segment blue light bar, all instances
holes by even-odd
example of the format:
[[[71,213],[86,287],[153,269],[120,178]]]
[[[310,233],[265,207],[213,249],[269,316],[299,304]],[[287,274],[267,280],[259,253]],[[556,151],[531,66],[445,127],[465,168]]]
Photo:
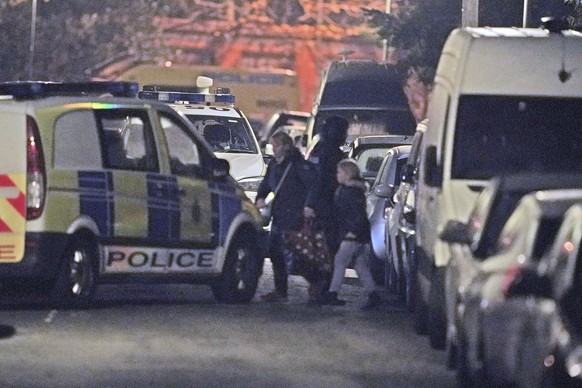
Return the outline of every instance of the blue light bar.
[[[218,103],[233,104],[235,101],[235,96],[231,94],[221,94],[199,93],[176,92],[172,91],[149,91],[143,90],[138,93],[138,98],[156,100],[161,102],[172,103],[180,102],[187,103]]]
[[[42,98],[52,96],[81,96],[111,94],[116,97],[136,97],[139,90],[139,85],[134,82],[103,82],[99,81],[89,82],[60,82],[38,81],[14,81],[0,83],[0,95],[11,95],[14,99],[21,100]]]

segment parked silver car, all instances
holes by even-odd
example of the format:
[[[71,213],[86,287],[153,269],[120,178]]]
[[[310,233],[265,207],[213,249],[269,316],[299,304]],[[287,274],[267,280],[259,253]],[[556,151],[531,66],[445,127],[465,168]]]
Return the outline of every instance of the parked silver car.
[[[450,223],[442,233],[449,233],[455,228],[456,238],[462,237],[467,240],[459,246],[455,243],[450,247],[454,254],[447,268],[445,290],[447,332],[446,339],[447,360],[449,368],[455,365],[455,354],[457,347],[458,341],[459,289],[465,280],[473,277],[476,264],[495,254],[497,248],[496,242],[505,223],[521,198],[529,193],[540,190],[582,187],[582,175],[558,174],[513,174],[493,179],[488,186],[480,194],[472,211],[466,223]]]
[[[419,123],[412,141],[410,153],[401,175],[401,182],[394,197],[394,209],[386,220],[385,239],[392,252],[392,256],[398,276],[397,289],[401,301],[405,303],[409,311],[414,309],[414,281],[415,277],[414,252],[414,232],[415,211],[414,206],[415,192],[417,188],[416,179],[416,173],[420,159],[420,148],[427,121],[426,119]]]
[[[475,257],[470,247],[472,241],[467,236],[467,223],[464,227],[453,221],[448,223],[439,238],[447,242],[461,244],[453,252],[453,259],[465,274],[459,278],[457,317],[457,375],[461,386],[472,386],[476,384],[486,386],[504,386],[515,382],[515,353],[517,336],[521,322],[519,317],[507,313],[507,302],[503,293],[506,272],[515,266],[538,261],[555,236],[564,214],[572,204],[582,202],[582,188],[540,191],[528,194],[521,199],[500,232],[494,244],[490,255]],[[476,220],[469,219],[468,224],[475,226]]]
[[[403,169],[406,164],[411,147],[409,146],[397,146],[389,149],[381,164],[376,178],[367,197],[367,211],[371,229],[371,248],[372,256],[370,262],[372,273],[376,282],[380,284],[390,285],[390,279],[395,277],[394,268],[391,264],[392,260],[390,259],[392,250],[388,248],[385,239],[385,232],[386,220],[390,215],[394,207],[394,194],[400,183],[401,174]]]
[[[370,185],[373,185],[377,177],[385,156],[386,156],[389,149],[403,145],[411,145],[413,136],[404,135],[371,135],[369,136],[362,136],[355,139],[348,151],[347,156],[355,160],[359,167],[363,177],[367,180]]]
[[[511,312],[523,316],[521,329],[518,334],[516,351],[517,355],[516,386],[521,387],[539,387],[543,386],[562,387],[582,386],[582,284],[581,280],[582,258],[582,204],[575,204],[568,210],[555,239],[550,249],[537,266],[521,266],[508,273],[505,294],[513,300]]]

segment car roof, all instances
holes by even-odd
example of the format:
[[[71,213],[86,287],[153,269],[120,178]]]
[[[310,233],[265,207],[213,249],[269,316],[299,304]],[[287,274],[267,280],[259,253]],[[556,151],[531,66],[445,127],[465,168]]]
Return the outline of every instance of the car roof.
[[[511,174],[500,177],[493,178],[489,190],[493,191],[493,196],[482,230],[481,237],[474,248],[476,255],[482,256],[486,256],[488,245],[493,243],[505,223],[518,204],[521,199],[529,194],[543,190],[570,189],[582,188],[582,174],[553,174],[531,173],[522,173],[520,174]]]
[[[353,142],[352,148],[356,148],[362,146],[378,145],[391,144],[400,145],[411,144],[413,139],[413,135],[368,135],[357,137]]]

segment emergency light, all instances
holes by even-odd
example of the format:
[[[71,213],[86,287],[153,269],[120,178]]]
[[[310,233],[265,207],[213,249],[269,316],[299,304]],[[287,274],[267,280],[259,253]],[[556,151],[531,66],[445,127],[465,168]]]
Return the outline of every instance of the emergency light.
[[[181,88],[171,88],[175,90],[163,90],[164,86],[152,85],[146,85],[138,94],[138,98],[145,99],[150,99],[168,103],[175,103],[179,102],[184,103],[217,103],[234,104],[235,100],[235,96],[229,93],[229,90],[224,88],[217,89],[217,93],[196,93],[177,90]]]
[[[198,76],[196,80],[196,87],[172,85],[144,85],[142,91],[138,93],[138,97],[142,99],[152,99],[167,103],[181,103],[185,104],[192,103],[217,103],[234,104],[235,100],[235,96],[231,94],[229,88],[217,88],[215,93],[210,93],[210,88],[213,84],[213,79],[205,76]]]

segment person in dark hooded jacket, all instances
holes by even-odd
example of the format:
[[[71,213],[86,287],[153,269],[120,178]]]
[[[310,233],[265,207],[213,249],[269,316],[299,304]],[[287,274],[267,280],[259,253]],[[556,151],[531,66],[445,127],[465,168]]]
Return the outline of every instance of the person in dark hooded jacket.
[[[307,201],[307,205],[303,212],[306,217],[315,217],[315,223],[318,228],[324,232],[331,252],[335,254],[340,242],[338,238],[337,224],[333,204],[334,194],[338,186],[336,178],[337,164],[346,157],[340,148],[345,142],[347,136],[348,126],[348,122],[344,118],[337,116],[331,116],[325,120],[324,124],[320,132],[320,139],[309,156],[309,160],[315,167],[318,179],[315,181]]]
[[[353,159],[344,159],[337,164],[337,179],[339,186],[334,195],[334,206],[337,217],[337,229],[339,238],[341,242],[338,250],[334,258],[334,268],[329,292],[323,295],[320,301],[322,304],[337,305],[342,305],[346,302],[337,298],[338,292],[344,280],[346,269],[350,263],[354,261],[354,267],[360,280],[368,294],[368,301],[362,308],[369,309],[378,306],[380,302],[380,296],[376,289],[375,283],[369,269],[370,239],[370,224],[366,212],[366,194],[368,186],[365,180],[361,177],[359,167]]]
[[[258,189],[255,203],[258,208],[266,207],[266,198],[280,186],[271,204],[271,213],[272,217],[271,228],[269,235],[269,257],[273,266],[275,290],[261,297],[264,301],[281,302],[286,301],[288,296],[288,272],[284,255],[285,244],[284,235],[286,231],[299,230],[302,225],[303,210],[305,205],[310,187],[313,183],[314,179],[312,166],[304,160],[303,156],[295,146],[291,137],[284,132],[277,132],[271,137],[270,142],[273,146],[274,158],[268,165],[266,174]]]

